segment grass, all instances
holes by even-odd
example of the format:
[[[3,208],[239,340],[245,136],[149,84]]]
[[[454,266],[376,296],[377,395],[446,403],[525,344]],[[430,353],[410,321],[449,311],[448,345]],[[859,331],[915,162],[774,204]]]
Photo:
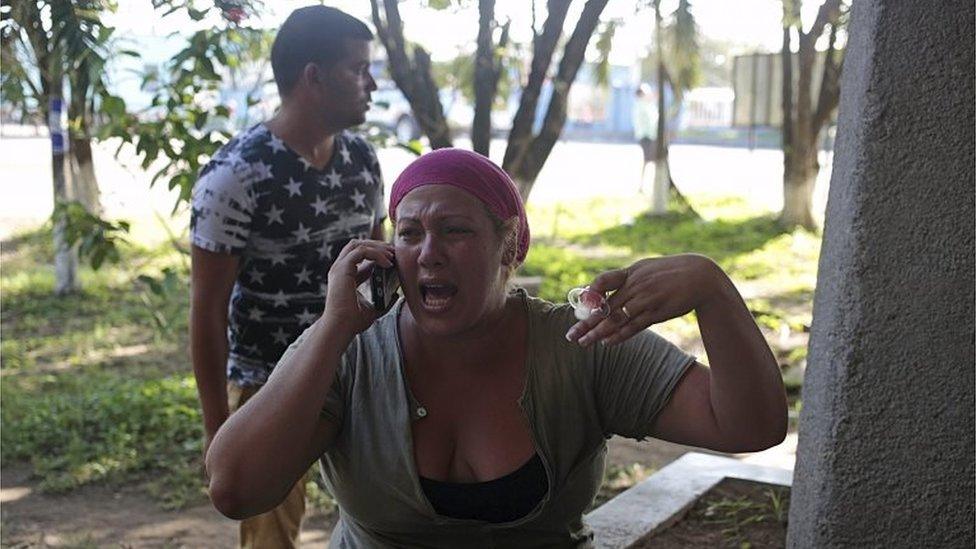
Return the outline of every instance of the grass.
[[[720,527],[726,542],[731,546],[747,549],[753,546],[743,531],[753,524],[770,523],[786,526],[788,518],[790,492],[789,488],[771,486],[762,490],[760,494],[749,496],[704,497],[693,512],[700,514],[700,520]]]
[[[40,489],[62,493],[90,483],[136,483],[164,507],[177,508],[204,501],[201,455],[202,424],[186,348],[187,273],[185,256],[170,245],[129,243],[122,248],[122,262],[94,271],[81,268],[82,293],[55,298],[50,231],[42,228],[3,241],[0,280],[2,331],[0,386],[4,400],[0,415],[0,463],[29,463]],[[795,365],[805,360],[805,334],[809,327],[820,237],[801,231],[785,234],[770,216],[734,198],[691,196],[701,218],[679,213],[656,219],[642,215],[643,203],[620,204],[608,199],[529,208],[534,243],[521,274],[544,276],[541,296],[561,302],[569,288],[586,284],[602,270],[621,267],[639,258],[682,252],[702,252],[719,262],[740,287],[782,364]],[[657,327],[662,334],[703,357],[694,319],[692,314]],[[608,498],[651,472],[624,469],[609,472],[602,494]],[[310,483],[313,506],[327,510],[334,506],[327,494]],[[148,284],[140,275],[150,275],[158,284]]]
[[[724,196],[692,197],[700,217],[687,213],[673,213],[658,218],[642,214],[643,204],[614,205],[609,199],[540,208],[529,207],[531,226],[535,228],[533,245],[520,274],[543,276],[540,296],[553,301],[564,301],[568,288],[586,284],[602,271],[624,267],[641,258],[689,252],[699,253],[714,259],[737,284],[758,324],[774,338],[785,340],[791,334],[808,332],[812,314],[812,302],[821,237],[803,230],[784,232],[770,213],[753,209],[742,199]],[[656,329],[679,344],[699,345],[694,314],[659,325]],[[805,352],[792,345],[777,345],[770,341],[782,364],[796,364],[805,359]]]

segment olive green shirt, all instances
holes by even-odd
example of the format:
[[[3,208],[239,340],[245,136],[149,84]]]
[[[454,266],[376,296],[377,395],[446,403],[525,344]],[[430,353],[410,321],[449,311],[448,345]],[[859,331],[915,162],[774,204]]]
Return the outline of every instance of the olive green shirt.
[[[651,331],[645,331],[614,347],[597,344],[585,349],[564,339],[566,331],[576,322],[572,309],[530,297],[519,291],[528,312],[528,346],[525,388],[519,403],[530,425],[532,437],[548,476],[549,492],[532,512],[516,521],[498,524],[438,516],[421,489],[414,459],[411,422],[421,421],[425,412],[410,392],[403,369],[397,318],[404,301],[353,340],[343,357],[323,413],[341,426],[337,438],[320,460],[322,473],[339,506],[340,518],[331,536],[332,548],[415,547],[588,547],[593,538],[581,516],[596,494],[603,478],[608,437],[615,434],[640,439],[647,437],[654,419],[694,359]]]

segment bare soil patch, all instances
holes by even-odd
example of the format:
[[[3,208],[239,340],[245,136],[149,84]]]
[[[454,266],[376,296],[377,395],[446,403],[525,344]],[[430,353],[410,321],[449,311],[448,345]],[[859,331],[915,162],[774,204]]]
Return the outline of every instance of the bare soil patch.
[[[634,546],[639,549],[689,549],[705,547],[727,547],[740,549],[785,548],[790,489],[786,487],[737,479],[724,479],[700,498],[683,518],[663,531],[647,538]]]

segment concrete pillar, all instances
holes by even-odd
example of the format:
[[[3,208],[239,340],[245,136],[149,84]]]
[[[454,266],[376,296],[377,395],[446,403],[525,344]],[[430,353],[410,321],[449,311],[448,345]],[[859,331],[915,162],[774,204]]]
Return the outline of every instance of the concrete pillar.
[[[838,138],[829,195],[799,433],[799,446],[789,525],[789,547],[974,547],[974,385],[976,378],[974,335],[974,88],[974,1],[914,2],[856,0],[853,8],[842,80]]]

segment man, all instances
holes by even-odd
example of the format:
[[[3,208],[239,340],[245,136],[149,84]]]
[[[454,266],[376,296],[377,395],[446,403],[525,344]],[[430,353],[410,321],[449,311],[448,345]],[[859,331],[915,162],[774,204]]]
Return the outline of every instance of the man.
[[[287,18],[276,36],[271,55],[272,69],[283,105],[271,120],[246,130],[222,147],[202,171],[193,192],[190,342],[193,367],[203,412],[207,448],[223,421],[261,387],[285,349],[323,311],[329,267],[341,248],[352,238],[383,238],[383,186],[376,154],[366,141],[343,130],[363,123],[376,85],[369,71],[369,43],[373,35],[362,22],[334,8],[318,5],[298,9]],[[304,506],[304,485],[300,481],[282,505],[270,512],[241,522],[240,547],[293,547],[297,542]]]
[[[633,117],[634,135],[641,147],[643,158],[640,183],[638,188],[639,192],[643,192],[647,170],[647,166],[655,160],[656,152],[655,138],[657,133],[657,110],[651,98],[651,89],[649,85],[642,82],[635,92],[635,98],[633,110]]]

